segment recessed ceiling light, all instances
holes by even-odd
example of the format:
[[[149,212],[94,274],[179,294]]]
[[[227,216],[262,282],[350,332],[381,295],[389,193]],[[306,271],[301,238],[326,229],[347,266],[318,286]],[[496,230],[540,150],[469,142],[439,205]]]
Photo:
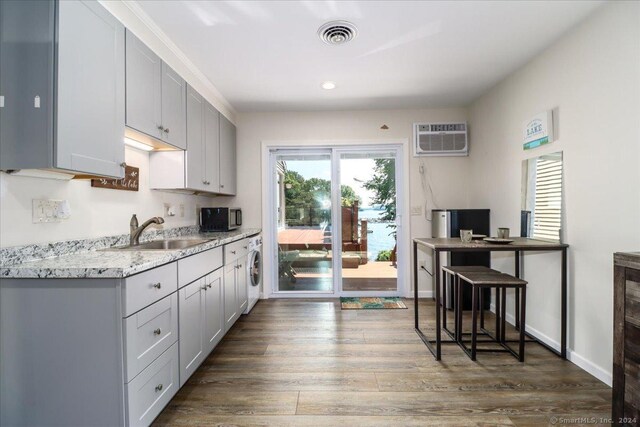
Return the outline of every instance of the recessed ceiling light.
[[[321,87],[326,90],[328,90],[335,89],[336,85],[335,82],[331,81],[327,81],[323,83],[322,83]]]

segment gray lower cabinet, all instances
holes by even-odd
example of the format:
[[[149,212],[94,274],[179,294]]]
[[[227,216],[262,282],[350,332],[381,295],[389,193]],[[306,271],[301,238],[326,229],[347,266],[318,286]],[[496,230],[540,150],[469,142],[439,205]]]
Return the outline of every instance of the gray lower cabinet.
[[[230,329],[246,308],[248,302],[247,287],[247,269],[246,264],[248,253],[248,243],[247,239],[243,239],[224,246],[225,263],[224,268],[224,296],[225,332]]]
[[[219,161],[220,167],[220,180],[218,193],[232,195],[236,194],[237,179],[236,136],[236,127],[225,117],[221,115],[220,118],[220,157]]]
[[[223,272],[223,247],[217,247],[123,279],[1,279],[0,285],[0,426],[68,425],[89,426],[148,426],[216,346],[230,326],[225,328],[226,296],[231,296],[234,313],[232,325],[240,314],[236,292],[238,276],[233,276],[226,284]],[[241,241],[225,245],[225,251],[243,249]]]
[[[136,131],[181,149],[186,149],[186,83],[182,77],[161,60],[158,56],[133,34],[126,30],[126,126]]]
[[[0,1],[0,111],[0,170],[30,169],[55,169],[67,172],[116,177],[122,177],[124,173],[125,65],[125,29],[121,23],[96,1],[42,1]]]

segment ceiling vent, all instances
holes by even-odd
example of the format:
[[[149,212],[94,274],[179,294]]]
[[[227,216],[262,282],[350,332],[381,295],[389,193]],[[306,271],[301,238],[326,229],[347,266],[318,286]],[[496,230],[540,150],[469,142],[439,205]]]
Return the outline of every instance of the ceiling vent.
[[[318,30],[318,35],[322,41],[330,45],[339,45],[344,44],[355,38],[357,35],[357,29],[354,24],[346,21],[333,21],[323,24]]]

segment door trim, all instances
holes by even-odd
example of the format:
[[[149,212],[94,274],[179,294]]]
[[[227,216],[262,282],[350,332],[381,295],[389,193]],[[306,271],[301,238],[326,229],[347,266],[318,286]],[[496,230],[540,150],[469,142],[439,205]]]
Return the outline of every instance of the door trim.
[[[293,150],[297,148],[308,148],[317,150],[326,149],[336,150],[352,148],[361,150],[368,148],[372,149],[397,148],[398,152],[397,157],[396,180],[398,200],[397,212],[398,234],[398,267],[397,292],[388,291],[382,292],[375,291],[359,292],[358,296],[398,296],[409,297],[411,292],[410,279],[410,251],[409,182],[410,161],[409,156],[409,141],[406,137],[397,139],[367,140],[291,140],[287,141],[265,140],[261,142],[262,195],[263,253],[263,298],[335,298],[341,296],[355,296],[355,292],[348,292],[343,295],[335,290],[331,292],[311,291],[289,292],[277,292],[277,253],[274,249],[277,238],[275,207],[275,195],[274,191],[277,178],[275,166],[275,159],[270,154],[273,149]],[[332,210],[337,206],[334,200]]]

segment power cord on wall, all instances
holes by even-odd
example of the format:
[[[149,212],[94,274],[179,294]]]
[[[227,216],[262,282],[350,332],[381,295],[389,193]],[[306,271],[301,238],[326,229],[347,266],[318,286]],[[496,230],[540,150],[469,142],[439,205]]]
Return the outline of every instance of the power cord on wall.
[[[433,189],[431,183],[431,178],[429,175],[429,171],[426,166],[426,160],[420,159],[419,171],[421,178],[421,184],[422,190],[425,196],[425,219],[430,222],[432,221],[432,209],[429,209],[429,201],[431,200],[434,208],[438,209],[438,204],[434,194]]]

